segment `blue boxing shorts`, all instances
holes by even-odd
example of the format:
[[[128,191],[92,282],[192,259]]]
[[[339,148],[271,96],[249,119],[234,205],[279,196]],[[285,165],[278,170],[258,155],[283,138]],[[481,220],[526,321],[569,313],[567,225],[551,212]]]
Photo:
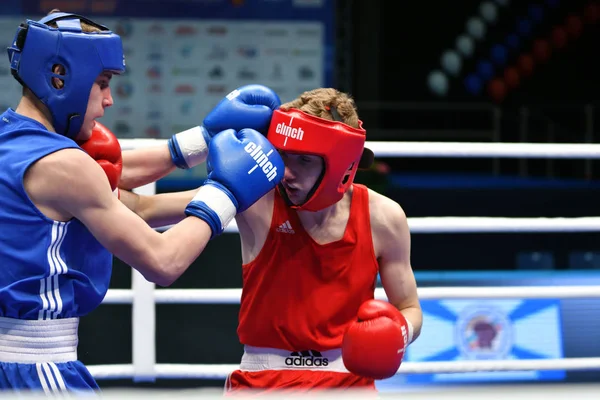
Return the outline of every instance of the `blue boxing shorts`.
[[[97,384],[85,366],[77,358],[77,348],[78,340],[77,331],[79,319],[73,318],[46,320],[22,320],[10,318],[0,317],[0,391],[27,392],[42,392],[48,395],[56,395],[67,392],[85,394],[94,394],[94,390],[99,389]]]

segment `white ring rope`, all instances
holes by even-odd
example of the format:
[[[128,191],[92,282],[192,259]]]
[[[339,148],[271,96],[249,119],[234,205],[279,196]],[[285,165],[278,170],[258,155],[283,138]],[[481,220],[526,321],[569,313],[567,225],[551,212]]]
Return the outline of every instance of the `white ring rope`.
[[[600,217],[562,217],[546,218],[542,217],[528,218],[484,217],[448,217],[416,217],[408,218],[408,223],[411,233],[422,234],[449,233],[539,233],[562,232],[600,232]],[[238,232],[238,228],[234,220],[226,227],[225,232],[232,233]],[[166,226],[158,230],[164,230],[170,227]]]
[[[452,158],[475,158],[479,157],[506,158],[560,158],[567,159],[600,158],[600,144],[573,144],[551,143],[515,143],[455,142],[368,142],[364,145],[371,149],[377,157],[429,157]]]
[[[600,370],[600,357],[583,358],[548,359],[532,360],[488,360],[466,361],[416,362],[404,362],[398,370],[399,374],[459,373],[478,372],[513,371],[564,370]],[[238,364],[156,364],[154,370],[156,378],[183,379],[225,379],[230,372],[239,368]],[[123,365],[100,365],[88,367],[95,379],[116,379],[133,378],[134,369],[132,365],[125,364]]]
[[[450,287],[418,288],[419,299],[501,299],[572,298],[600,298],[600,286],[512,286],[510,287]],[[162,289],[154,290],[154,300],[156,304],[239,304],[241,297],[241,289],[234,288],[230,289]],[[108,304],[131,304],[133,299],[133,291],[128,289],[109,289],[103,303]],[[376,288],[375,293],[375,298],[384,300],[388,299],[383,288]]]
[[[395,142],[367,141],[365,146],[372,150],[377,157],[417,157],[464,158],[489,157],[504,158],[548,158],[579,159],[586,158],[593,159],[600,158],[600,144],[552,143],[509,143],[487,142]],[[122,149],[128,149],[153,146],[166,144],[166,140],[160,139],[119,139]]]

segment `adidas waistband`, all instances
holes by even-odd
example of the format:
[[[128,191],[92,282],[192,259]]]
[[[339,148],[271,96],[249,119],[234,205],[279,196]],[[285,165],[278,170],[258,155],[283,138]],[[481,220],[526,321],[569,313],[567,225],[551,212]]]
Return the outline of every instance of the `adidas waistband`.
[[[302,370],[321,371],[348,372],[343,363],[341,355],[341,349],[336,349],[320,352],[313,350],[294,352],[279,349],[255,347],[245,345],[244,352],[240,365],[240,370],[245,371],[284,370]]]

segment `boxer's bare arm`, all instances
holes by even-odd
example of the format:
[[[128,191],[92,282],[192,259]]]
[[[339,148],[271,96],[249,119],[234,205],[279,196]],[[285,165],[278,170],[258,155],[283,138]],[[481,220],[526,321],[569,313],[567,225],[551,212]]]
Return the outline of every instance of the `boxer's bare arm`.
[[[147,225],[141,218],[131,211],[113,195],[103,170],[98,164],[82,151],[75,149],[65,149],[47,156],[35,163],[27,173],[25,185],[29,195],[36,205],[40,204],[67,219],[73,217],[81,221],[103,246],[117,257],[142,273],[147,279],[160,285],[167,286],[176,280],[201,253],[211,237],[211,228],[203,221],[194,217],[188,217],[164,233],[159,233]]]
[[[418,337],[422,324],[422,313],[418,297],[416,283],[410,260],[410,249],[411,243],[410,232],[405,213],[399,204],[388,198],[370,190],[369,195],[371,202],[371,223],[379,265],[379,271],[383,287],[390,303],[396,306],[413,326],[413,340]]]
[[[172,161],[167,144],[159,146],[129,150],[122,151],[123,168],[121,178],[119,184],[119,188],[129,190],[157,181],[175,170],[176,168]]]
[[[240,234],[242,253],[242,260],[243,264],[247,264],[256,258],[262,249],[267,237],[271,222],[273,212],[274,198],[274,189],[260,199],[245,211],[236,215],[236,223]]]
[[[152,195],[139,195],[130,191],[124,190],[120,190],[119,199],[131,210],[141,217],[147,223],[152,227],[160,227],[177,223],[186,217],[184,211],[186,207],[196,194],[199,189],[189,190],[190,191],[167,193]]]

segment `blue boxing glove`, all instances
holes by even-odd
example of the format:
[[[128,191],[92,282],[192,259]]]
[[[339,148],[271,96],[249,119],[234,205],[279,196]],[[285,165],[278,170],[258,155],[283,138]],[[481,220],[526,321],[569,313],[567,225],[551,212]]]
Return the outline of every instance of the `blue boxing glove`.
[[[188,169],[200,164],[206,160],[209,144],[213,136],[226,129],[233,129],[237,131],[246,128],[254,129],[266,135],[273,111],[277,109],[281,103],[279,98],[275,92],[265,86],[255,84],[241,87],[228,94],[205,118],[202,126],[198,126],[173,135],[168,144],[173,163],[179,168]]]
[[[230,128],[214,136],[209,145],[208,163],[210,168],[208,178],[192,200],[185,209],[186,215],[192,215],[202,219],[208,223],[212,230],[212,237],[221,234],[238,212],[243,212],[277,185],[283,177],[285,167],[282,158],[270,142],[258,131],[251,129],[243,129],[238,132]]]

